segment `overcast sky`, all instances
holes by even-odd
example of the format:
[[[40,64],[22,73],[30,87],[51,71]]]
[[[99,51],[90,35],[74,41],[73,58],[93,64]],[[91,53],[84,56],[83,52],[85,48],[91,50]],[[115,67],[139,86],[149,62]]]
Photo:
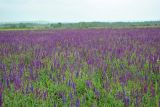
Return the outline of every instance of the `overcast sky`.
[[[6,22],[27,21],[41,21],[62,22],[70,22],[89,21],[143,21],[156,20],[160,20],[160,0],[0,0],[0,22]]]

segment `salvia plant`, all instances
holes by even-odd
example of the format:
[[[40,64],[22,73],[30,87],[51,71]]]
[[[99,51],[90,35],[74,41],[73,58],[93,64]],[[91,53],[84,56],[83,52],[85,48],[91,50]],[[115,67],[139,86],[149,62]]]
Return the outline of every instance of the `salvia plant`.
[[[72,29],[50,30],[42,30],[10,31],[0,31],[0,107],[63,107],[61,106],[68,107],[160,107],[160,28],[130,28],[112,29],[110,28],[106,29]]]

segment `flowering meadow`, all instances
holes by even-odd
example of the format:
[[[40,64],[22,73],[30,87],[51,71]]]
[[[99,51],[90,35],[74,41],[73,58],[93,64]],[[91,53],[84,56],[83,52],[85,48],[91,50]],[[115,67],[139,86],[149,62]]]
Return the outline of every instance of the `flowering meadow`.
[[[0,31],[0,107],[160,107],[160,28],[124,28],[114,29],[110,28],[106,29],[103,28],[99,29],[80,29],[34,30],[6,31]]]

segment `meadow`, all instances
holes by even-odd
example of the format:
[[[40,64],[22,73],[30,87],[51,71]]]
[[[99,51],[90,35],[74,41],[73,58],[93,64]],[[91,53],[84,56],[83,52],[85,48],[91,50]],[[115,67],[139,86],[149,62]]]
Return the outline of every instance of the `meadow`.
[[[4,31],[0,31],[0,107],[160,107],[160,28],[118,28],[120,29],[112,28],[90,28],[86,29],[66,29],[44,30],[24,30]]]

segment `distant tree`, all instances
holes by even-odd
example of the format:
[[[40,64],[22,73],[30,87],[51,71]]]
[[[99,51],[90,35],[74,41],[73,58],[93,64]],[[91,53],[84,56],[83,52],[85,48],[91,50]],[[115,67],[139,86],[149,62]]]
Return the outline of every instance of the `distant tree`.
[[[88,28],[88,27],[87,23],[83,22],[78,23],[80,24],[80,28]]]
[[[7,26],[6,24],[6,27],[11,28],[17,28],[17,25],[15,24],[10,24]]]
[[[51,29],[52,28],[55,28],[55,24],[50,24]]]
[[[54,23],[50,24],[50,27],[53,28],[58,28],[62,27],[62,23],[52,24]]]
[[[57,27],[59,28],[62,27],[62,23],[57,23]]]
[[[19,23],[19,28],[26,28],[26,24],[22,23]]]

